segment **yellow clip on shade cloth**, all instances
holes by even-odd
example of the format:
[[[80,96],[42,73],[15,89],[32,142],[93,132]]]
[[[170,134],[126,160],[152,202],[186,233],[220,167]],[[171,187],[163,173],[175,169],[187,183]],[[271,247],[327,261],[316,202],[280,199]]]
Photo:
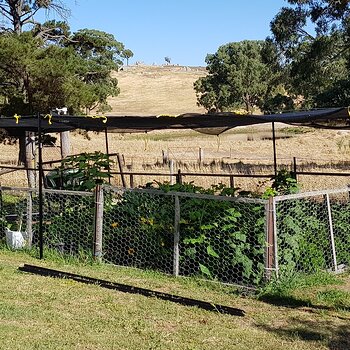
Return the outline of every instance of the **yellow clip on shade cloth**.
[[[20,123],[19,122],[19,119],[22,117],[19,115],[15,114],[14,117],[16,120],[16,124]]]
[[[48,121],[49,125],[52,125],[52,115],[50,114],[46,114],[44,117],[44,119],[48,119]]]

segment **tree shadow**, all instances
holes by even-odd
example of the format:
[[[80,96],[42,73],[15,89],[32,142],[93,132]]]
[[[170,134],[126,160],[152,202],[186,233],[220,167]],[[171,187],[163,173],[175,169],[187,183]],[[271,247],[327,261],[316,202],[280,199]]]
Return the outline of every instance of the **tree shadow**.
[[[257,325],[258,328],[263,329],[269,332],[273,332],[282,337],[299,339],[305,341],[316,342],[320,342],[328,346],[329,350],[350,350],[350,316],[337,313],[328,315],[334,319],[334,321],[317,319],[311,320],[305,320],[301,318],[295,317],[288,318],[287,325],[262,325]],[[310,300],[306,300],[290,296],[284,296],[271,294],[259,297],[259,300],[275,306],[293,309],[303,312],[314,313],[322,315],[324,311],[332,312],[343,311],[350,312],[350,307],[337,308],[323,305],[314,305]]]
[[[319,342],[327,346],[331,350],[350,350],[350,328],[349,324],[335,325],[327,321],[312,320],[314,321],[303,320],[296,318],[292,318],[288,320],[288,326],[276,327],[264,325],[258,325],[257,327],[266,331],[275,333],[280,337],[291,339],[290,338],[313,342]]]

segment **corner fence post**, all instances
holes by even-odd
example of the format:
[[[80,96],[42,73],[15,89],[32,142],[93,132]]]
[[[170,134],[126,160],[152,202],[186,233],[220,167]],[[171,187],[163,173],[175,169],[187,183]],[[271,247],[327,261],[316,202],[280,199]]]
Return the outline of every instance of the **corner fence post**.
[[[174,228],[174,238],[173,259],[173,275],[178,277],[179,273],[179,251],[180,231],[179,227],[180,219],[180,205],[179,196],[175,194],[175,207]]]
[[[276,218],[274,198],[270,197],[265,205],[265,214],[266,222],[265,226],[266,236],[265,261],[265,278],[268,282],[272,277],[272,271],[275,270],[276,275],[278,274],[277,261],[277,253],[276,230]]]
[[[103,233],[103,213],[104,203],[103,186],[97,185],[95,189],[95,212],[94,229],[93,252],[94,259],[100,262],[102,261],[102,255],[103,249],[102,251]]]

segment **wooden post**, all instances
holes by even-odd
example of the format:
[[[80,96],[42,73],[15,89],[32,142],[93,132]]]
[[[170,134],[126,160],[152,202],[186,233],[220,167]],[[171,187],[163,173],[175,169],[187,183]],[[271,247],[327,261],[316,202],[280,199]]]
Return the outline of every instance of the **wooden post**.
[[[174,176],[173,178],[174,170],[174,162],[175,161],[171,160],[169,162],[170,179],[170,185],[174,185]]]
[[[70,131],[60,132],[60,141],[61,153],[61,157],[62,159],[65,158],[70,155]]]
[[[177,180],[176,182],[179,184],[182,184],[182,178],[181,169],[178,169]]]
[[[27,170],[27,174],[28,184],[29,188],[35,188],[35,175],[34,170],[29,170],[34,168],[34,164],[33,160],[35,159],[35,145],[34,136],[32,132],[25,132],[25,167]]]
[[[130,174],[130,188],[134,188],[134,175],[132,174]]]
[[[275,124],[276,123],[272,122],[272,130],[273,146],[273,153],[274,169],[274,173],[276,177],[277,175],[277,163],[276,146],[276,139],[275,128]]]
[[[61,159],[63,159],[70,155],[70,135],[69,131],[65,131],[60,133],[60,139],[61,155]],[[64,107],[65,108],[57,109],[56,110],[59,115],[65,115],[68,113],[68,109]]]
[[[169,160],[169,158],[168,151],[166,150],[162,150],[162,164],[164,165],[168,164]]]
[[[230,180],[230,188],[234,188],[234,176],[232,175],[231,174],[229,178]]]
[[[98,184],[95,189],[95,213],[94,228],[94,232],[93,253],[94,259],[100,262],[102,261],[103,244],[103,211],[104,203],[103,188]]]
[[[173,274],[176,276],[180,275],[179,274],[179,250],[180,232],[179,228],[180,218],[180,204],[178,195],[175,195],[175,208],[174,229],[174,240],[173,261]]]
[[[125,188],[126,188],[126,184],[123,168],[123,162],[121,157],[119,153],[117,153],[117,157],[120,173],[122,182],[122,186]]]
[[[293,175],[295,180],[297,181],[297,166],[296,157],[293,157]]]
[[[199,165],[202,165],[204,161],[204,150],[200,147],[199,146],[198,161]]]

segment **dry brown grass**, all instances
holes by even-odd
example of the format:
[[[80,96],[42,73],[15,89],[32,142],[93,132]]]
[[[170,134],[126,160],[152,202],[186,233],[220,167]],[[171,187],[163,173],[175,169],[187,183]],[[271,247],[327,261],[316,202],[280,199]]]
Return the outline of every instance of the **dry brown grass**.
[[[193,68],[178,66],[146,66],[145,65],[124,67],[123,71],[116,72],[114,75],[117,79],[121,92],[116,98],[111,98],[109,102],[113,109],[110,115],[141,115],[164,114],[178,114],[192,112],[204,112],[204,109],[197,106],[195,92],[193,88],[193,82],[207,73],[204,68]]]
[[[169,166],[161,167],[163,149],[175,162],[175,173],[179,167],[184,172],[217,173],[236,173],[240,170],[239,165],[246,164],[244,171],[251,171],[263,173],[273,173],[273,156],[272,141],[266,138],[271,137],[270,124],[237,128],[218,136],[205,135],[191,130],[177,131],[155,131],[148,134],[109,134],[109,152],[124,154],[126,170],[169,173]],[[206,74],[204,68],[190,68],[175,66],[128,66],[122,71],[116,73],[121,91],[120,96],[109,99],[113,109],[109,115],[135,115],[176,114],[190,112],[205,112],[196,105],[196,97],[193,88],[194,81]],[[284,129],[286,125],[280,124],[277,128],[277,136],[291,136],[287,138],[278,138],[277,143],[277,163],[290,168],[293,157],[297,158],[298,165],[307,164],[306,170],[323,171],[338,171],[336,164],[350,162],[350,137],[346,131],[339,131],[309,129],[306,133],[286,133]],[[105,152],[105,135],[90,133],[91,141],[76,133],[71,137],[72,153],[91,152],[99,150]],[[318,189],[343,187],[349,183],[347,177],[321,177],[301,176],[300,180],[304,191]],[[1,163],[16,163],[18,151],[17,146],[1,145]],[[2,184],[21,185],[25,184],[25,174],[2,175],[0,179]],[[228,179],[210,177],[201,179],[186,177],[185,181],[195,180],[196,183],[208,187],[213,183],[224,182],[228,184]],[[259,180],[236,178],[235,185],[242,188],[255,190],[259,185]],[[136,176],[136,186],[154,180],[169,180],[169,177],[145,176]],[[56,159],[60,157],[59,148],[44,148],[44,160]],[[197,162],[200,147],[204,152],[204,165],[199,166]],[[115,183],[120,185],[120,179],[116,178]],[[328,165],[335,163],[330,169]],[[230,169],[233,163],[237,165]],[[261,165],[259,169],[254,165]]]

